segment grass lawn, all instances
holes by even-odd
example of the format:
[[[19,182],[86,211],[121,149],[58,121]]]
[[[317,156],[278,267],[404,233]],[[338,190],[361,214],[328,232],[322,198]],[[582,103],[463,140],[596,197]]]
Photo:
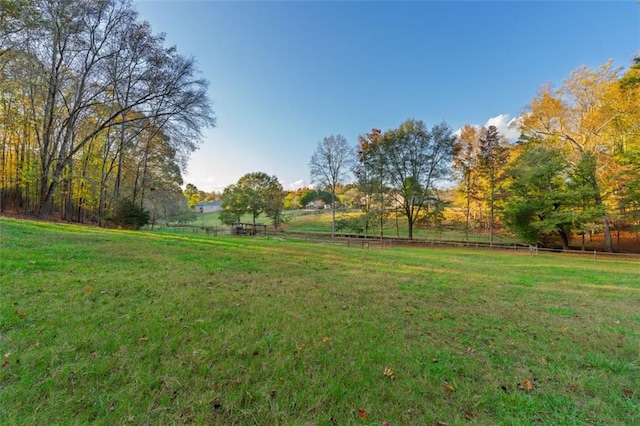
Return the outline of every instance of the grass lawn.
[[[640,261],[598,260],[589,257],[450,249],[364,249],[281,239],[117,231],[0,218],[0,424],[233,424],[288,425],[575,424],[640,425]]]

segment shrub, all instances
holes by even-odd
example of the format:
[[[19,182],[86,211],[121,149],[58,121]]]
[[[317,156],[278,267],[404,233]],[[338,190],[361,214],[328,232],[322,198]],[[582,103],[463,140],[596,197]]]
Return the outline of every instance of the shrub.
[[[149,223],[150,217],[150,213],[129,200],[122,200],[117,204],[112,220],[115,225],[133,229],[139,229],[143,226]]]

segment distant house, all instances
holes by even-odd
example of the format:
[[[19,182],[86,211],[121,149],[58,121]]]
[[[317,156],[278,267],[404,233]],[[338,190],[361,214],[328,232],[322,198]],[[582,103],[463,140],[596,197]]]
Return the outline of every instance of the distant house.
[[[317,199],[319,200],[316,200],[312,201],[305,206],[306,209],[311,210],[320,210],[325,209],[327,205],[321,200]]]
[[[222,208],[222,202],[220,201],[211,201],[207,202],[201,202],[195,205],[195,212],[198,213],[208,213],[220,211]]]

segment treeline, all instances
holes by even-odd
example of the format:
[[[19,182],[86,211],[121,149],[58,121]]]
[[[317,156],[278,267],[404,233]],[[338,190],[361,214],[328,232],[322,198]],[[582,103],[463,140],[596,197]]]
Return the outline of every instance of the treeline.
[[[612,234],[640,229],[640,61],[623,74],[609,62],[594,70],[582,66],[565,79],[561,87],[544,86],[517,121],[521,135],[518,141],[507,141],[495,126],[481,127],[465,125],[455,138],[446,123],[427,128],[422,121],[409,119],[395,129],[383,131],[377,128],[359,136],[358,144],[349,156],[346,141],[341,135],[327,137],[320,142],[310,162],[312,180],[332,194],[334,200],[357,199],[364,212],[351,226],[359,232],[383,234],[386,221],[401,214],[407,220],[410,239],[415,225],[437,225],[447,222],[468,233],[483,229],[488,231],[491,241],[498,226],[516,234],[525,242],[546,245],[551,237],[558,237],[564,248],[568,248],[571,235],[603,233],[606,251],[613,251]],[[345,174],[348,169],[357,182],[347,187],[350,194],[343,190],[349,181]],[[451,190],[443,191],[446,181],[454,184],[456,196],[452,197]]]
[[[54,213],[69,221],[92,221],[102,224],[112,216],[119,203],[126,201],[152,212],[185,206],[181,172],[201,139],[202,129],[215,124],[207,93],[207,82],[200,77],[193,60],[178,53],[175,47],[165,46],[164,36],[153,33],[148,23],[141,20],[129,0],[1,0],[0,8],[0,212],[10,209],[47,217]]]
[[[543,86],[520,119],[521,138],[515,144],[503,144],[487,170],[487,152],[483,145],[483,135],[488,136],[490,131],[464,127],[459,140],[455,163],[460,191],[463,195],[466,225],[472,225],[471,219],[483,208],[495,206],[502,225],[525,241],[544,245],[550,236],[558,235],[564,248],[568,248],[570,236],[602,232],[606,251],[614,251],[612,234],[627,231],[638,231],[640,224],[640,60],[636,61],[624,74],[609,62],[595,69],[582,66],[571,73],[559,87]]]

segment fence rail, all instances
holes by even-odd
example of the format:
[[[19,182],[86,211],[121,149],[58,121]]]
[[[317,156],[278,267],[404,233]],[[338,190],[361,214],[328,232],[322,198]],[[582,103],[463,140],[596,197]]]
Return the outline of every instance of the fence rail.
[[[297,239],[321,244],[336,245],[365,249],[388,249],[396,247],[423,247],[427,248],[444,247],[453,247],[477,250],[499,250],[506,251],[527,252],[532,255],[543,253],[549,253],[579,256],[591,256],[593,260],[618,259],[640,260],[640,254],[634,253],[611,253],[599,251],[551,249],[516,243],[509,243],[469,242],[456,240],[434,239],[416,239],[410,240],[406,238],[388,237],[366,237],[359,235],[337,233],[333,239],[328,233],[281,231],[270,230],[260,236]],[[190,229],[192,233],[204,232],[208,235],[231,235],[229,229],[216,227],[201,227],[186,225],[177,228]]]

